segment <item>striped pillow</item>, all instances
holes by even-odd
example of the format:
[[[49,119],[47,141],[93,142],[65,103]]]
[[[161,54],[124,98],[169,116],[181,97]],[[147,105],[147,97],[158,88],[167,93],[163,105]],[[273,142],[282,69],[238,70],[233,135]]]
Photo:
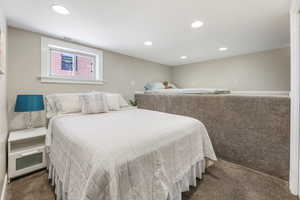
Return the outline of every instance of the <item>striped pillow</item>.
[[[81,106],[82,104],[81,109],[82,113],[88,114],[92,114],[108,112],[109,110],[106,98],[104,94],[100,93],[91,93],[87,94],[84,94],[80,96]]]

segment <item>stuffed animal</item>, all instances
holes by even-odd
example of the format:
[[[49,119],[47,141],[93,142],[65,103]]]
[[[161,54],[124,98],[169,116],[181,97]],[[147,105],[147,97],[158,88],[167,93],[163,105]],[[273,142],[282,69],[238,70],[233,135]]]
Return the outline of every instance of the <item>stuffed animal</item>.
[[[168,81],[164,81],[163,84],[165,87],[165,89],[172,89],[173,87],[171,85],[170,86]]]

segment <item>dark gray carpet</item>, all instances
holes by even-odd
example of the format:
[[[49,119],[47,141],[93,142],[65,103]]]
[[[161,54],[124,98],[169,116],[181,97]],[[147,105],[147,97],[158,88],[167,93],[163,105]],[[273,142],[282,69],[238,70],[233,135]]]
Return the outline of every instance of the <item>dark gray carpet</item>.
[[[203,179],[198,181],[198,185],[195,189],[191,187],[191,191],[183,194],[183,200],[297,200],[297,198],[289,193],[288,188],[288,183],[282,180],[256,171],[237,165],[224,161],[218,161],[216,164],[208,169]],[[48,182],[46,171],[40,171],[25,177],[14,180],[8,187],[8,200],[54,200],[53,191]]]

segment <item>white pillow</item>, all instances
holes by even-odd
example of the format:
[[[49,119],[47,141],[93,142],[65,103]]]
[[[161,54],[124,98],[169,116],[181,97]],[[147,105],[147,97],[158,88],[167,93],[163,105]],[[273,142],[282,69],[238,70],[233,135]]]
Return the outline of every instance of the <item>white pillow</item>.
[[[91,93],[87,94],[84,94],[79,97],[81,102],[81,109],[82,113],[88,114],[92,114],[108,112],[109,110],[107,102],[107,99],[105,95],[100,93]]]
[[[55,104],[53,96],[55,95],[48,95],[45,97],[46,107],[47,118],[50,118],[56,115],[56,113],[57,113]]]
[[[107,97],[108,103],[110,106],[110,110],[120,110],[120,108],[126,107],[130,106],[129,105],[125,99],[123,98],[121,94],[117,93],[104,93]]]
[[[121,94],[117,94],[119,95],[119,103],[121,108],[124,107],[130,106],[129,105],[125,99],[123,98]]]
[[[105,93],[105,95],[106,97],[109,110],[111,110],[115,111],[120,110],[121,107],[120,104],[119,94],[107,93]]]
[[[81,112],[81,104],[79,98],[79,96],[82,94],[77,93],[73,93],[67,94],[69,93],[66,93],[62,94],[58,94],[48,95],[46,96],[47,104],[47,116],[48,118],[53,116],[54,115],[59,114],[76,113]]]

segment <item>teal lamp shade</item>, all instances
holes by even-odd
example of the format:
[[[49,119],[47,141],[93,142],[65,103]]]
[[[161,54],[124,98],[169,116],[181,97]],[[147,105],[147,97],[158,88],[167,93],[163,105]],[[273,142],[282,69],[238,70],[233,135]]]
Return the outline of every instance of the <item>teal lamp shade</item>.
[[[44,106],[43,95],[18,95],[17,98],[15,108],[15,112],[28,112],[39,111],[44,110]]]

